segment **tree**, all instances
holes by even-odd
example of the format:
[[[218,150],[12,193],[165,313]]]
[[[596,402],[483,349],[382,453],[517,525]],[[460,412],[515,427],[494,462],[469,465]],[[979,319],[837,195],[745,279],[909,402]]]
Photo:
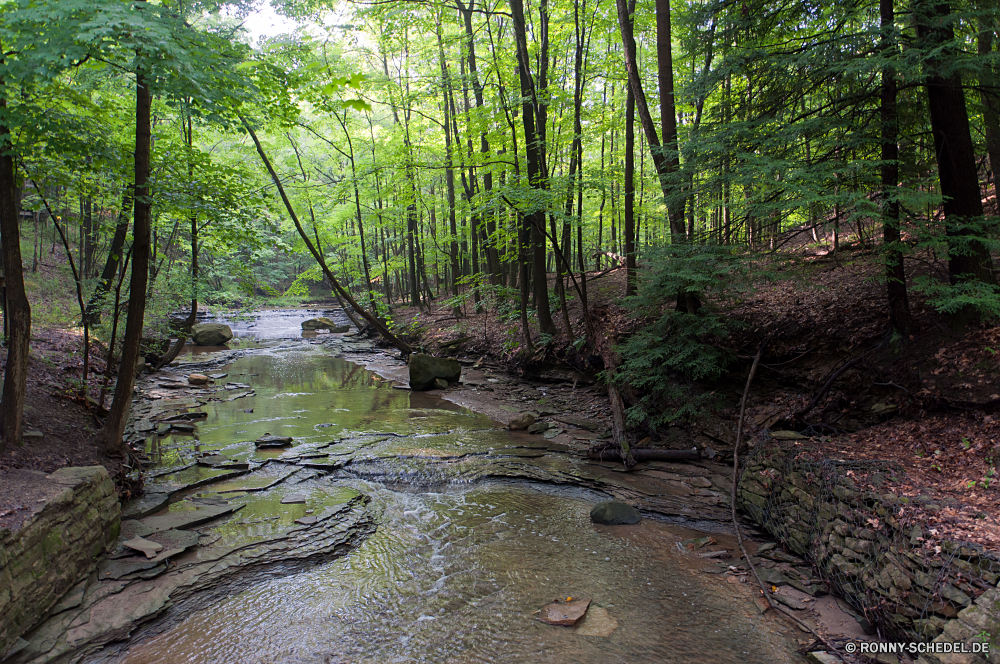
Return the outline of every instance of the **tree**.
[[[983,209],[979,186],[976,159],[960,71],[956,69],[954,56],[957,49],[949,4],[937,0],[924,0],[916,5],[915,10],[918,37],[929,56],[925,64],[925,82],[931,126],[933,134],[949,251],[949,269],[952,285],[974,282],[995,286],[996,282],[989,248],[984,242],[982,225]],[[975,313],[967,305],[957,312],[958,323],[968,319]]]
[[[902,334],[908,333],[913,326],[908,300],[899,223],[900,208],[896,190],[899,182],[898,120],[897,113],[897,85],[895,69],[891,62],[896,50],[895,16],[892,0],[880,0],[881,51],[887,62],[882,70],[881,97],[880,111],[882,127],[881,165],[883,239],[885,255],[885,274],[891,327]]]

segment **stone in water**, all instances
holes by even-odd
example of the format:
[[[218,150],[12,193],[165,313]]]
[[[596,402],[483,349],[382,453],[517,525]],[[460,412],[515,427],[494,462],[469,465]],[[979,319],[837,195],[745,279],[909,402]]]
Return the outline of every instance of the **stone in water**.
[[[228,325],[217,323],[200,323],[192,326],[192,340],[194,344],[201,346],[218,346],[226,343],[234,337],[231,329]]]
[[[434,378],[434,389],[447,389],[448,385],[447,381],[441,378]]]
[[[641,519],[641,515],[635,507],[619,501],[605,501],[594,506],[590,512],[591,520],[595,523],[606,525],[629,525],[638,523]]]
[[[327,329],[336,326],[336,323],[332,320],[326,317],[317,317],[319,318],[309,319],[301,323],[301,328],[304,330],[310,330]]]
[[[618,626],[617,620],[611,616],[606,609],[596,606],[592,606],[588,610],[583,620],[578,623],[575,628],[575,633],[582,636],[603,637],[607,637],[611,635]]]
[[[299,493],[292,493],[285,496],[281,499],[281,504],[301,504],[306,502],[305,494]]]
[[[203,374],[193,373],[195,374],[190,374],[187,378],[188,383],[192,385],[203,385],[208,384],[212,380],[207,376]]]
[[[433,388],[435,380],[439,378],[449,382],[458,382],[461,376],[461,365],[455,360],[444,358],[438,358],[425,354],[415,353],[410,356],[409,363],[409,383],[412,390],[421,391]]]
[[[525,413],[520,415],[519,415],[510,421],[508,426],[512,430],[521,430],[526,429],[535,423],[535,417],[529,413]]]
[[[546,422],[535,422],[526,428],[529,433],[534,434],[543,433],[548,430],[550,425]]]
[[[318,517],[314,516],[307,516],[295,520],[296,523],[303,525],[313,525],[318,521]]]

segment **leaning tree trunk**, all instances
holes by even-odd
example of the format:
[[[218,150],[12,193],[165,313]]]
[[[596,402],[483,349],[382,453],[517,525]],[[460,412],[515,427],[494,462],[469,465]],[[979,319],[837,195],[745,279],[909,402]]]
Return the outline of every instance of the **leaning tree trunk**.
[[[347,289],[342,286],[332,273],[318,247],[314,245],[303,228],[279,178],[264,150],[256,134],[245,117],[239,116],[244,128],[248,133],[254,143],[257,152],[269,173],[297,231],[323,272],[333,289],[370,325],[388,342],[406,355],[412,354],[413,350],[409,345],[392,334],[374,314],[367,311],[356,302]]]
[[[129,215],[132,210],[134,192],[132,182],[123,187],[121,209],[109,249],[105,266],[86,308],[86,315],[91,326],[100,321],[100,307],[110,288],[121,261],[129,223]]]
[[[0,239],[2,247],[6,297],[5,313],[7,321],[8,345],[1,404],[3,440],[0,444],[19,445],[22,439],[23,413],[25,402],[31,320],[30,304],[25,294],[16,198],[13,147],[10,141],[11,130],[0,119],[0,136],[7,137],[3,142],[0,154]],[[7,101],[4,96],[0,101],[0,109],[6,111]]]
[[[108,416],[96,440],[107,452],[120,452],[123,448],[123,434],[131,404],[132,393],[135,382],[137,362],[140,356],[150,256],[150,226],[151,202],[149,186],[151,137],[151,95],[146,78],[141,70],[136,71],[136,131],[134,161],[135,185],[134,219],[130,292],[118,379],[115,388],[114,399]]]

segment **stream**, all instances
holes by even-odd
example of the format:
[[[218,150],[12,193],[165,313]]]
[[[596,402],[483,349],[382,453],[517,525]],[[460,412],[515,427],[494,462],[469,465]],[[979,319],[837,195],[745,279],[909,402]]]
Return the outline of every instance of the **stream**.
[[[333,336],[351,345],[350,336],[302,333],[298,324],[319,312],[266,312],[231,324],[243,354],[224,366],[204,370],[217,376],[220,397],[201,406],[206,415],[193,432],[171,431],[148,438],[146,452],[155,464],[150,486],[191,486],[181,496],[210,502],[222,496],[239,511],[198,531],[222,545],[239,546],[332,513],[349,503],[375,525],[356,547],[291,570],[279,566],[247,568],[240,584],[179,616],[145,625],[126,644],[101,651],[91,660],[135,664],[215,662],[365,663],[388,662],[735,662],[742,664],[803,661],[793,634],[782,621],[759,615],[750,585],[728,583],[724,575],[704,573],[705,560],[680,551],[677,543],[706,533],[648,516],[637,526],[595,526],[588,516],[593,504],[609,498],[585,459],[542,437],[506,431],[494,421],[428,393],[413,393],[328,350]],[[575,627],[550,626],[535,619],[534,613],[548,602],[569,597],[593,599],[586,618]],[[266,434],[294,437],[292,448],[257,450],[253,441]],[[209,348],[182,355],[179,376],[214,356]],[[227,459],[216,466],[192,465],[195,454]],[[234,476],[243,463],[253,472]]]

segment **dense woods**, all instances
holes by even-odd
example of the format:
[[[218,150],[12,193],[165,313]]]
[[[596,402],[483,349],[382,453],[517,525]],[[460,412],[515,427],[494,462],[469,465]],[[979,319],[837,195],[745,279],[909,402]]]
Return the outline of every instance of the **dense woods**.
[[[276,11],[302,21],[301,30],[251,43],[242,25],[254,7],[240,2],[17,0],[0,7],[0,229],[3,245],[6,362],[2,402],[3,439],[19,442],[33,313],[23,282],[58,245],[68,259],[84,344],[96,336],[109,348],[107,377],[120,365],[109,408],[92,403],[104,423],[100,438],[107,449],[119,447],[143,340],[166,335],[166,313],[184,310],[192,324],[201,303],[240,307],[258,299],[335,294],[356,319],[409,354],[400,307],[447,308],[456,319],[487,309],[510,331],[507,351],[529,357],[558,339],[613,373],[615,365],[588,310],[588,281],[621,266],[648,327],[621,348],[622,376],[659,399],[671,396],[658,379],[665,371],[695,378],[718,376],[726,357],[707,341],[728,329],[717,305],[762,278],[789,245],[811,244],[835,258],[849,246],[872,250],[883,266],[884,299],[871,303],[901,338],[915,329],[909,303],[914,291],[958,328],[1000,314],[995,268],[997,191],[994,169],[1000,159],[999,12],[993,3],[883,0],[836,3],[705,0],[489,0],[344,2],[275,0]],[[84,368],[81,395],[105,378]],[[652,410],[646,400],[631,414],[641,420]]]

